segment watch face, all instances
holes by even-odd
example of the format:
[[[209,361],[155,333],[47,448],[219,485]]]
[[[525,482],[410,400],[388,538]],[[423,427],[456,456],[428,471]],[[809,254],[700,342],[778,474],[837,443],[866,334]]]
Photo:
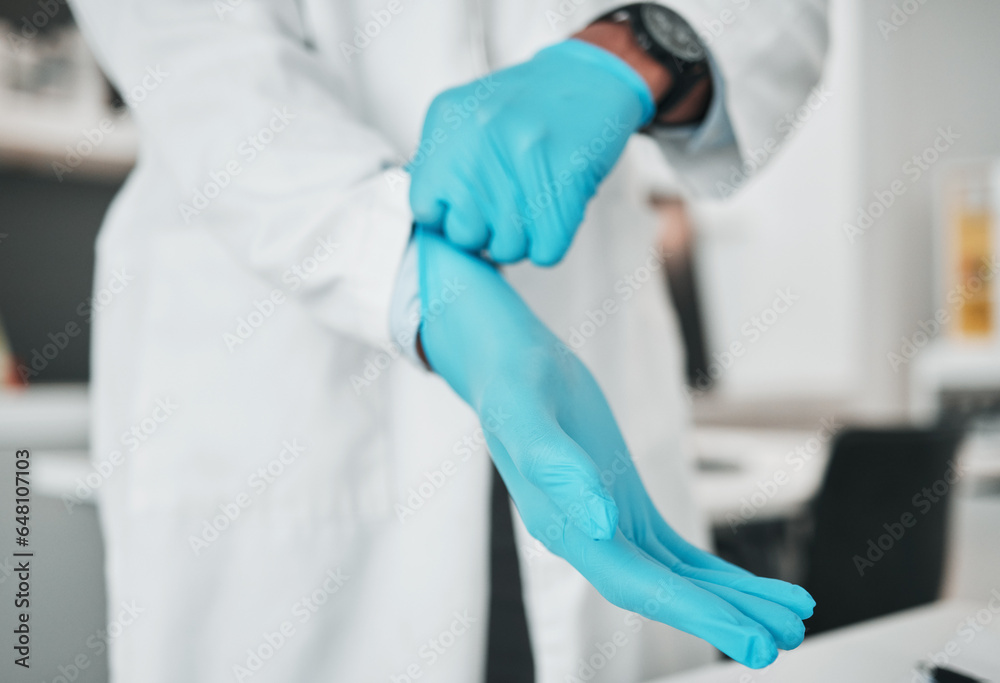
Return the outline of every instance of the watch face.
[[[642,21],[646,29],[654,40],[679,58],[692,62],[697,62],[706,58],[706,52],[696,33],[684,19],[670,9],[661,6],[650,4],[645,4],[640,7]]]

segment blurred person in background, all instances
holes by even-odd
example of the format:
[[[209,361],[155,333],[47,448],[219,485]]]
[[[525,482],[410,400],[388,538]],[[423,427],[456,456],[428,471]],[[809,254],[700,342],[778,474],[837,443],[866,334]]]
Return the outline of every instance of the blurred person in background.
[[[132,437],[142,443],[101,490],[110,605],[133,601],[143,613],[111,646],[114,681],[480,680],[487,647],[491,471],[486,442],[525,522],[515,528],[537,681],[637,681],[707,661],[711,650],[661,621],[706,639],[739,661],[761,667],[798,642],[811,604],[801,589],[752,576],[705,553],[707,531],[691,499],[682,349],[662,286],[644,286],[662,265],[652,246],[657,218],[638,191],[643,167],[626,142],[640,130],[652,137],[693,192],[723,197],[768,159],[781,139],[779,121],[803,102],[819,78],[827,41],[824,0],[745,3],[689,0],[622,7],[612,2],[351,2],[228,0],[75,0],[74,12],[106,73],[122,92],[156,73],[159,84],[132,108],[142,138],[137,166],[107,215],[97,246],[97,283],[118,271],[133,274],[126,294],[95,318],[93,372],[94,458],[105,460]]]

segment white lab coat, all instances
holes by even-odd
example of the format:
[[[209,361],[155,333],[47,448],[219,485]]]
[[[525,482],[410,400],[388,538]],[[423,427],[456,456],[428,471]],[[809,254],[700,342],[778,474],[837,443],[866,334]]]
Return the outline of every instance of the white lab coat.
[[[75,0],[74,9],[104,68],[131,102],[141,135],[139,162],[106,218],[97,246],[97,287],[119,271],[129,282],[95,317],[93,457],[114,469],[99,488],[111,615],[125,602],[140,612],[111,642],[111,671],[116,683],[263,681],[438,681],[464,683],[481,679],[486,644],[489,524],[488,461],[473,414],[440,379],[381,346],[388,340],[389,301],[410,230],[406,177],[396,167],[416,147],[425,107],[437,92],[522,59],[587,23],[615,2],[514,0],[413,2],[366,0]],[[655,220],[641,202],[642,173],[629,153],[601,189],[566,260],[557,269],[511,268],[508,277],[557,334],[588,336],[579,352],[605,390],[652,496],[675,529],[700,543],[707,539],[690,497],[681,350],[659,273],[646,271]],[[689,637],[629,615],[605,602],[566,563],[547,554],[518,528],[528,613],[539,683],[573,680],[632,682],[705,660],[707,649]],[[825,46],[824,0],[679,0],[671,4],[702,30],[725,24],[712,45],[736,139],[744,152],[780,136],[774,123],[803,100],[817,79]],[[667,142],[668,158],[690,184],[710,191],[740,158],[740,149],[699,150]],[[602,323],[586,324],[607,298],[620,304]],[[351,53],[356,27],[375,36]]]

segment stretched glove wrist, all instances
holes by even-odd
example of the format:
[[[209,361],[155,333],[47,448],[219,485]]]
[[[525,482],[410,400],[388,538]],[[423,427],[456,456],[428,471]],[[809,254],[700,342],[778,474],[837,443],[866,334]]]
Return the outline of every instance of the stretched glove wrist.
[[[487,439],[501,439],[530,480],[558,503],[569,520],[592,538],[611,538],[617,523],[617,509],[600,482],[600,474],[589,457],[558,425],[559,415],[565,407],[566,397],[552,390],[570,365],[577,364],[576,372],[585,372],[576,357],[558,350],[558,342],[489,263],[453,248],[438,235],[419,228],[416,235],[420,258],[422,308],[421,338],[430,367],[450,384],[457,394],[476,411],[485,428],[492,423]],[[448,304],[441,295],[448,290],[462,290],[461,297]]]
[[[553,57],[559,59],[576,60],[587,65],[604,71],[612,75],[626,85],[637,100],[640,107],[637,121],[632,128],[632,132],[639,130],[652,121],[656,113],[656,103],[648,84],[636,70],[621,58],[611,52],[583,40],[572,38],[545,48],[535,55],[535,59]]]

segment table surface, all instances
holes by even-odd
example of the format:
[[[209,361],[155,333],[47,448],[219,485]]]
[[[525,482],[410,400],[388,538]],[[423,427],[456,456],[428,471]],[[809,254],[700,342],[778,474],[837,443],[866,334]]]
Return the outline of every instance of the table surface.
[[[714,524],[725,527],[731,520],[762,521],[794,517],[819,493],[830,457],[831,442],[818,440],[816,432],[716,427],[699,427],[694,430],[694,444],[698,467],[694,481],[695,498]],[[970,432],[960,451],[966,483],[994,486],[1000,481],[1000,430]]]
[[[0,448],[71,449],[86,450],[89,442],[89,409],[88,388],[86,384],[41,384],[21,389],[0,390]]]
[[[714,524],[726,525],[734,514],[738,520],[759,521],[794,516],[816,495],[821,485],[829,457],[830,444],[816,438],[816,432],[802,431],[701,427],[694,430],[694,446],[699,467],[694,480],[695,498]]]
[[[72,80],[72,89],[59,95],[15,90],[0,82],[0,163],[36,169],[55,180],[53,163],[72,164],[73,177],[94,176],[115,179],[123,178],[135,163],[138,146],[138,131],[129,114],[119,111],[111,111],[106,104],[105,86],[100,71],[90,58],[81,55],[87,51],[78,35],[71,41],[79,44],[68,67]],[[77,151],[76,157],[68,156],[67,146]]]
[[[721,663],[655,681],[662,683],[921,683],[926,680],[915,667],[935,657],[947,666],[995,683],[1000,683],[1000,589],[996,589],[992,601],[948,600],[819,635],[808,640],[795,651],[782,653],[777,662],[765,669],[755,671],[734,663]]]

